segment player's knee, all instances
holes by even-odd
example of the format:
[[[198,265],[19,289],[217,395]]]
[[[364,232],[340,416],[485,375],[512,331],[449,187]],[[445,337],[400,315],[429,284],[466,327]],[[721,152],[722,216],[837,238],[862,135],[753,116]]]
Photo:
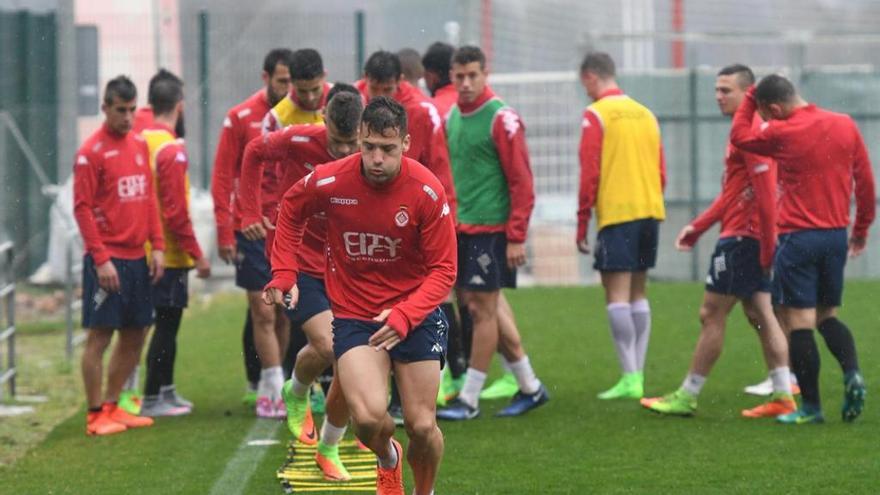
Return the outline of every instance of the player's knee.
[[[385,420],[386,411],[385,407],[379,407],[362,402],[358,403],[348,403],[353,421],[357,426],[359,431],[363,431],[374,432],[381,428],[384,418]]]
[[[497,305],[489,302],[488,298],[480,297],[469,298],[467,305],[467,309],[470,316],[474,322],[478,322],[490,319],[497,315]]]
[[[726,317],[718,306],[713,304],[703,304],[700,309],[699,314],[700,321],[703,327],[714,327],[717,323],[722,322]]]
[[[414,418],[405,418],[404,424],[407,434],[411,440],[424,441],[428,440],[434,433],[437,429],[437,424],[434,415],[428,414],[424,414]]]
[[[274,328],[275,322],[275,314],[274,310],[271,306],[263,305],[256,305],[251,308],[251,315],[255,331],[265,327]]]

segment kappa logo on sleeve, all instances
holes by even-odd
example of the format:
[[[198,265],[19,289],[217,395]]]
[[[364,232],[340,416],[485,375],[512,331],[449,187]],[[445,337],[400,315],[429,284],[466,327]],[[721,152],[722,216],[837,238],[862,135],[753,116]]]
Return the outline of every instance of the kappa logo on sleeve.
[[[451,210],[448,203],[444,203],[441,213],[441,218],[449,215],[451,211]]]
[[[520,127],[520,123],[519,116],[511,109],[504,109],[499,113],[501,113],[502,121],[506,132],[509,139],[512,139],[518,131]]]
[[[443,121],[436,107],[432,103],[428,102],[421,102],[420,105],[428,110],[429,116],[431,120],[433,128],[433,132],[436,133],[442,126]]]
[[[89,165],[89,161],[85,155],[78,155],[76,161],[76,165]]]
[[[187,158],[186,154],[182,151],[178,151],[175,157],[175,161],[180,162],[186,162]]]
[[[223,121],[223,127],[226,128],[232,128],[232,124],[231,119],[227,116],[226,116]]]

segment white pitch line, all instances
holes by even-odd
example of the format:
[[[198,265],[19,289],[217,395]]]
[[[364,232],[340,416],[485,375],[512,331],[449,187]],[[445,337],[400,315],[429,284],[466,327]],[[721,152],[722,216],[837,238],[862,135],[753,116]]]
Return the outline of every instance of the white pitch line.
[[[243,493],[247,484],[266,452],[266,446],[252,446],[248,443],[260,440],[274,438],[283,421],[276,421],[257,419],[240,444],[232,457],[226,465],[222,474],[212,487],[209,495],[239,495]]]

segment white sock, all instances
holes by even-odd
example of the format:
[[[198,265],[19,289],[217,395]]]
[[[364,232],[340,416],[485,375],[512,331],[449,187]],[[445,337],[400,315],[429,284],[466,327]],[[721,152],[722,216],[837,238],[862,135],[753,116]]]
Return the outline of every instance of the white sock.
[[[399,460],[398,457],[397,451],[390,439],[389,440],[389,444],[390,458],[385,460],[381,459],[377,459],[379,464],[383,469],[392,469],[396,467]]]
[[[262,369],[260,382],[258,386],[258,396],[267,396],[271,398],[275,398],[280,397],[281,389],[283,386],[284,377],[282,368],[280,366],[276,366]]]
[[[338,444],[343,437],[347,429],[347,425],[340,427],[332,425],[325,416],[320,435],[320,441],[323,445],[332,446]]]
[[[472,407],[477,407],[479,403],[479,395],[485,382],[487,375],[483,372],[472,368],[468,368],[466,374],[465,382],[458,397],[464,402]]]
[[[636,332],[631,310],[631,305],[628,303],[609,303],[606,308],[611,329],[611,333],[621,366],[622,372],[626,374],[638,371],[638,358],[636,348]]]
[[[704,384],[705,384],[707,377],[690,372],[689,372],[681,386],[681,388],[695,396],[699,395]]]
[[[645,363],[651,331],[651,313],[649,303],[647,299],[642,299],[631,302],[631,312],[635,330],[636,342],[635,341],[638,371],[643,371]]]
[[[136,365],[127,379],[123,388],[123,390],[137,390],[139,383],[139,371],[140,365]]]
[[[529,360],[528,356],[525,356],[518,361],[510,363],[510,367],[516,378],[520,389],[523,393],[531,395],[535,393],[539,390],[541,383],[536,376]]]
[[[296,376],[294,371],[291,375],[292,388],[291,389],[294,395],[298,397],[304,397],[309,389],[309,384],[301,382]]]
[[[498,355],[500,360],[500,363],[505,373],[512,373],[513,371],[511,366],[511,362],[508,361],[503,355],[499,353]]]
[[[789,367],[785,366],[772,369],[769,374],[771,379],[774,393],[778,393],[791,394],[791,375]]]

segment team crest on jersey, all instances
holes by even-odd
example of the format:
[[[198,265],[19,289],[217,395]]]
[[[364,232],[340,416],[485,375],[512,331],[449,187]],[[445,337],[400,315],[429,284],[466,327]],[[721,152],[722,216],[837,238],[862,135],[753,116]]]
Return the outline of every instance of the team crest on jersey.
[[[410,218],[405,205],[401,205],[399,211],[394,215],[395,224],[399,227],[405,227],[409,222]]]

